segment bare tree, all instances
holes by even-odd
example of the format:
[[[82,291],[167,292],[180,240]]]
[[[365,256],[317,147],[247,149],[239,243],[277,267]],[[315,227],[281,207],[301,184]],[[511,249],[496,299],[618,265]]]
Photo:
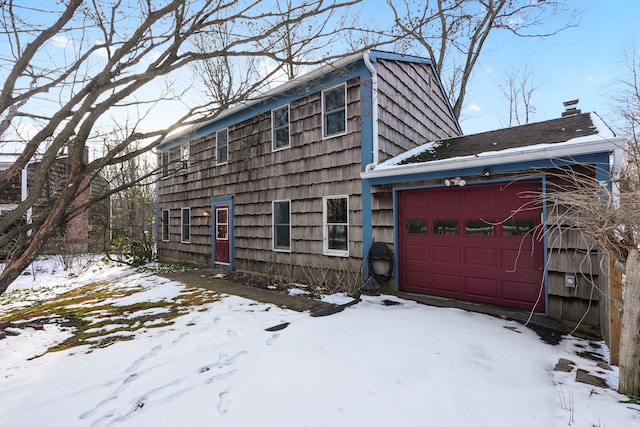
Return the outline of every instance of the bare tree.
[[[508,103],[509,112],[507,121],[505,125],[511,127],[511,126],[529,124],[531,116],[535,111],[535,107],[532,102],[532,98],[534,93],[538,88],[533,71],[526,64],[520,67],[511,69],[504,74],[501,82],[497,85]]]
[[[28,196],[16,209],[0,219],[0,246],[19,235],[19,242],[10,255],[0,276],[0,294],[36,258],[42,246],[55,230],[88,205],[72,203],[86,187],[87,179],[107,167],[119,164],[153,149],[171,132],[213,117],[229,105],[240,102],[251,96],[250,89],[231,94],[223,106],[216,102],[194,104],[154,126],[155,107],[166,102],[184,106],[186,99],[174,86],[183,81],[185,67],[195,62],[213,58],[259,58],[281,64],[296,58],[284,57],[281,51],[266,51],[259,43],[300,22],[315,22],[355,4],[360,0],[309,0],[283,16],[281,12],[267,8],[261,1],[171,0],[102,2],[93,0],[79,0],[48,3],[46,7],[36,7],[28,0],[3,0],[0,15],[0,73],[3,82],[0,92],[0,139],[6,144],[15,142],[19,149],[17,161],[0,176],[0,192],[10,184],[11,179],[38,156],[35,178]],[[69,157],[66,184],[41,221],[9,229],[37,203],[45,186],[43,174],[62,153]],[[101,143],[102,127],[109,126],[106,119],[118,121],[131,120],[128,133],[101,155],[89,161],[83,157],[86,147]],[[225,42],[202,51],[194,46],[195,39],[205,33],[225,33]],[[22,139],[17,137],[27,126],[33,130],[29,137]],[[325,61],[341,56],[338,51],[315,61]],[[127,183],[111,189],[112,194],[133,184]],[[304,64],[313,62],[305,57]]]
[[[404,49],[425,52],[431,58],[447,89],[455,114],[459,117],[463,106],[468,85],[477,62],[490,35],[499,30],[508,31],[519,37],[548,37],[568,28],[576,25],[577,14],[562,0],[537,1],[523,0],[448,0],[426,1],[419,5],[415,2],[408,0],[401,2],[393,0],[386,0],[393,13],[397,32],[403,37]],[[546,32],[535,31],[552,18],[550,17],[567,16],[565,24]]]
[[[584,236],[625,270],[625,279],[623,299],[615,302],[621,313],[622,330],[620,340],[619,365],[619,393],[640,396],[640,183],[640,88],[640,55],[635,50],[629,61],[630,76],[621,82],[621,89],[616,98],[619,105],[619,112],[624,122],[623,131],[627,142],[624,148],[625,162],[618,179],[614,178],[611,182],[597,182],[592,174],[581,173],[575,170],[559,179],[555,185],[548,186],[547,201],[557,207],[556,215],[550,216],[549,227],[556,227],[569,224],[582,232]]]

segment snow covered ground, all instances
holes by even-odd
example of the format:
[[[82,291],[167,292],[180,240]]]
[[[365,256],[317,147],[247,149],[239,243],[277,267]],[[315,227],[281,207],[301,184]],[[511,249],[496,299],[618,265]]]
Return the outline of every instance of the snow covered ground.
[[[234,296],[218,295],[161,278],[150,271],[143,272],[95,262],[71,275],[51,259],[39,262],[32,271],[37,274],[21,277],[0,300],[0,319],[23,306],[62,300],[91,320],[82,340],[51,353],[45,350],[73,336],[73,329],[65,324],[46,324],[43,331],[30,328],[18,329],[19,335],[0,340],[0,426],[191,426],[568,426],[640,426],[640,405],[620,402],[628,399],[614,391],[618,372],[598,369],[595,362],[575,354],[586,349],[607,356],[607,350],[594,348],[592,343],[568,336],[558,347],[545,344],[534,332],[516,323],[454,309],[435,308],[392,297],[368,297],[340,313],[319,318]],[[606,378],[612,388],[601,388],[575,382],[577,367]],[[561,357],[575,361],[573,372],[557,372],[552,369]]]

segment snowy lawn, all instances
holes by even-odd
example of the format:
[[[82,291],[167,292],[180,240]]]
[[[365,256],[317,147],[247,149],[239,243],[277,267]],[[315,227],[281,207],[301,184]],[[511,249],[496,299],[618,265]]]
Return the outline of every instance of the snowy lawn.
[[[608,357],[605,345],[568,337],[558,346],[547,345],[530,329],[512,322],[454,309],[433,308],[393,297],[369,297],[337,314],[318,318],[269,305],[183,285],[146,272],[93,262],[79,272],[62,271],[50,258],[34,266],[35,276],[22,276],[0,300],[0,320],[18,321],[12,315],[59,318],[77,313],[76,322],[45,323],[44,330],[18,328],[19,335],[0,340],[0,426],[240,426],[494,426],[640,426],[640,407],[610,389],[575,382],[577,367],[607,379],[611,387],[617,386],[617,371],[604,371],[593,361],[575,354],[584,350]],[[575,361],[573,372],[557,372],[552,369],[561,357]]]

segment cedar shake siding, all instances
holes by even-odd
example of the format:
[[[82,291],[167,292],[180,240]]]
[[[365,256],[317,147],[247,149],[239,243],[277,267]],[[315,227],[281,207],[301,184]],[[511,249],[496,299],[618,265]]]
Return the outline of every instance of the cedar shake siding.
[[[247,106],[234,108],[205,124],[165,142],[158,149],[158,161],[161,169],[158,180],[158,228],[169,231],[168,239],[158,238],[158,256],[161,261],[184,261],[217,266],[213,259],[214,246],[214,201],[223,199],[232,202],[232,257],[229,268],[308,282],[346,282],[350,285],[362,284],[361,270],[371,230],[363,228],[363,218],[370,217],[371,211],[363,212],[363,185],[360,175],[375,157],[373,151],[378,146],[379,161],[416,146],[433,137],[440,138],[459,135],[459,127],[429,60],[373,51],[369,57],[377,74],[375,81],[365,62],[369,56],[357,55],[346,59],[337,66],[328,66],[294,80]],[[289,214],[278,230],[290,230],[282,245],[274,243],[274,202]],[[334,109],[332,93],[341,98],[341,87],[346,87],[346,128],[343,133],[341,120],[331,121],[331,117],[341,117],[343,109]],[[181,242],[181,211],[190,207],[190,239],[188,243]],[[217,136],[227,129],[228,160],[220,163]],[[334,239],[348,239],[339,250],[327,247],[327,231],[342,234]],[[286,127],[282,121],[277,122],[278,139],[274,142],[273,117],[282,117],[288,112],[289,145],[286,144]],[[328,207],[346,209],[346,215],[339,214],[329,221]],[[326,137],[327,127],[335,127],[336,135]],[[373,133],[376,117],[378,126],[377,145]],[[169,217],[169,225],[161,223],[163,215]],[[184,152],[190,153],[186,163]]]

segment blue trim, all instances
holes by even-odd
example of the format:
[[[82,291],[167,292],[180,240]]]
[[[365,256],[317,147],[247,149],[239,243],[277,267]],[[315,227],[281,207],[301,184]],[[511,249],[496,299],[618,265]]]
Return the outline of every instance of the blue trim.
[[[159,246],[161,238],[159,234],[160,221],[161,217],[161,212],[159,198],[160,200],[160,193],[159,184],[160,178],[156,175],[155,186],[155,214],[156,220],[154,225],[155,233],[155,237],[156,251],[158,251]],[[111,211],[109,215],[112,215]]]
[[[233,196],[223,196],[211,198],[210,207],[212,213],[211,222],[211,247],[212,245],[211,254],[212,254],[211,263],[212,267],[231,270],[235,270],[235,264],[234,219],[234,211]],[[219,205],[229,205],[229,251],[230,251],[229,255],[230,261],[229,265],[221,264],[216,264],[215,259],[215,231],[214,227],[215,221],[214,217],[215,215],[215,208]]]
[[[534,161],[530,161],[501,164],[487,166],[493,174],[526,171],[534,171],[537,169],[554,168],[581,163],[590,163],[595,164],[599,168],[603,163],[609,165],[609,152],[598,153],[553,159],[543,159]],[[395,184],[416,181],[450,178],[454,176],[462,176],[467,177],[474,176],[482,177],[485,167],[479,167],[459,169],[455,168],[455,162],[452,160],[450,169],[433,172],[421,172],[412,174],[391,176],[383,177],[365,178],[372,185]],[[489,182],[483,180],[480,182]],[[475,182],[469,182],[470,185]]]
[[[371,73],[365,65],[361,70],[360,78],[361,104],[360,116],[362,121],[361,126],[361,171],[365,171],[365,166],[373,162],[374,155],[373,150],[373,99],[374,94],[373,90],[372,77]]]
[[[372,196],[371,187],[365,180],[361,180],[361,186],[362,221],[363,251],[362,257],[363,261],[363,280],[366,281],[369,277],[369,270],[367,257],[373,240],[372,223]]]
[[[394,280],[395,278],[394,290],[398,293],[400,289],[399,285],[400,281],[399,258],[398,244],[399,240],[398,207],[398,198],[397,193],[400,189],[393,188],[393,207],[394,231],[393,229],[394,237]]]
[[[548,215],[546,195],[547,193],[547,178],[545,174],[542,177],[543,205],[543,216],[542,221],[543,233],[543,237],[544,273],[544,280],[545,314],[548,315],[549,313],[549,294],[548,290],[549,284],[549,272],[548,268],[549,256],[548,235],[547,222]]]

